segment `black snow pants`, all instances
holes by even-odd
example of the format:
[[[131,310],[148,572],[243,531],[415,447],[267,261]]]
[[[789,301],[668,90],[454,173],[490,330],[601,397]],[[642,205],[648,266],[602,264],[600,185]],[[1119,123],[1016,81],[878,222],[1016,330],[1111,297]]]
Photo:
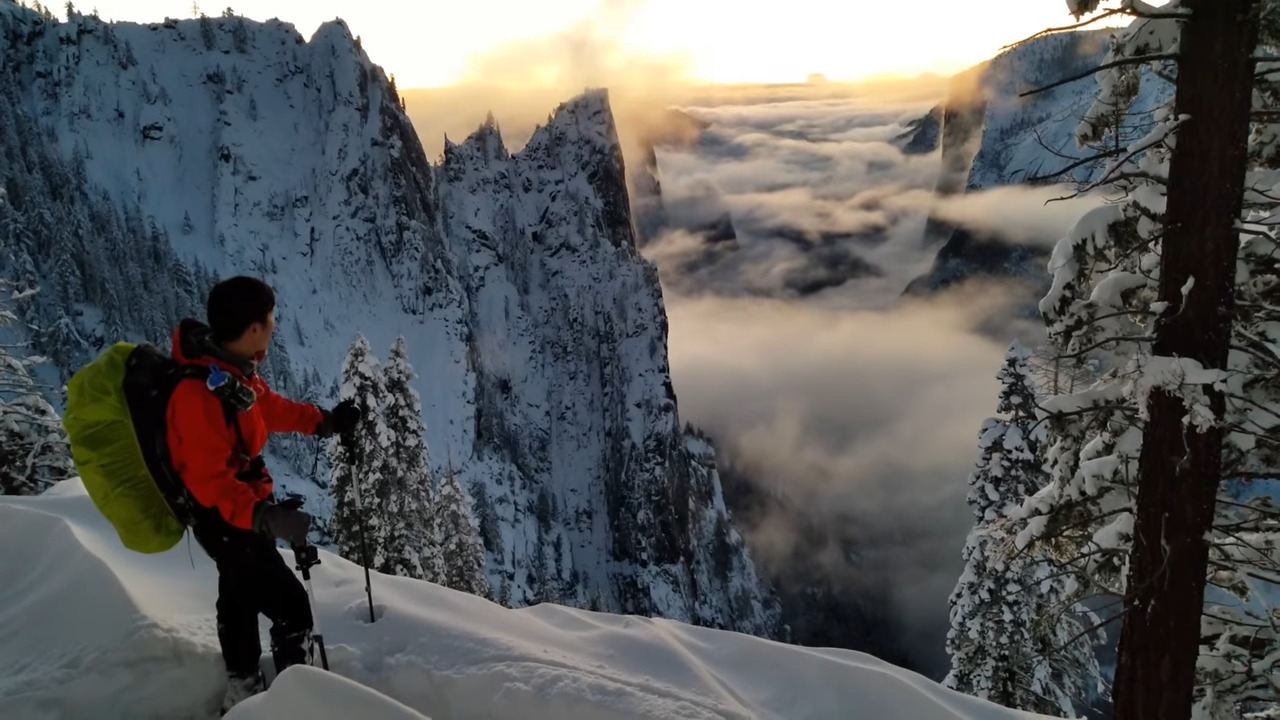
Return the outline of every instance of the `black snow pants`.
[[[265,615],[272,623],[270,630],[272,655],[277,672],[305,661],[305,645],[313,623],[308,595],[302,584],[277,550],[274,541],[267,535],[234,527],[218,517],[207,517],[194,524],[193,532],[197,540],[216,564],[219,576],[216,609],[217,631],[227,672],[234,676],[251,676],[257,673],[262,652],[257,615]]]

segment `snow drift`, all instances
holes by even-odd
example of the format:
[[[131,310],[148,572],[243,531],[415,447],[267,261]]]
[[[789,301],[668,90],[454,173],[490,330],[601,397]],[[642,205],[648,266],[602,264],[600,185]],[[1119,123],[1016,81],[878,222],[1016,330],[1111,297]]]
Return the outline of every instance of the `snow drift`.
[[[327,552],[312,577],[333,674],[302,666],[282,673],[270,691],[236,707],[230,718],[348,718],[358,712],[372,718],[554,718],[558,720],[644,718],[871,718],[992,720],[1034,717],[951,692],[923,678],[857,652],[796,647],[740,634],[667,621],[589,612],[549,604],[514,610],[421,581],[372,575],[377,623],[368,623],[362,569]],[[213,620],[217,573],[198,545],[146,556],[125,550],[75,479],[37,497],[0,497],[0,543],[10,550],[0,555],[0,717],[37,720],[48,718],[208,718],[216,715],[223,679]]]

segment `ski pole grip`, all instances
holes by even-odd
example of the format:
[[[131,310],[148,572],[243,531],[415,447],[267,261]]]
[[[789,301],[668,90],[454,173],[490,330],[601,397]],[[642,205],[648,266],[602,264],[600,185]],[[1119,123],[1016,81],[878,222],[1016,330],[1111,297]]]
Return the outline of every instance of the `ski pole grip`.
[[[318,549],[312,545],[293,546],[293,548],[298,570],[304,570],[320,563],[318,553]]]

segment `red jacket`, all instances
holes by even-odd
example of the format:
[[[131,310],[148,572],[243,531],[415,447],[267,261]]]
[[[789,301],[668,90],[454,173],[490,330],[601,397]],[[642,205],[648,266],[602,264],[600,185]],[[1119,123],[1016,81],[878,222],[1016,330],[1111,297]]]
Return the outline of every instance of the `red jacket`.
[[[253,483],[238,479],[237,474],[245,469],[246,463],[239,450],[235,427],[227,423],[221,400],[198,379],[187,379],[179,383],[170,399],[167,414],[167,439],[173,467],[198,503],[208,508],[216,508],[224,519],[236,528],[251,529],[255,504],[272,496],[273,484],[268,474]],[[322,421],[322,414],[317,406],[290,401],[273,392],[256,372],[246,371],[233,362],[207,353],[207,328],[195,320],[184,320],[174,334],[172,356],[180,363],[207,365],[211,363],[230,373],[257,394],[257,400],[251,408],[239,414],[238,420],[248,456],[259,456],[271,432],[315,433]]]

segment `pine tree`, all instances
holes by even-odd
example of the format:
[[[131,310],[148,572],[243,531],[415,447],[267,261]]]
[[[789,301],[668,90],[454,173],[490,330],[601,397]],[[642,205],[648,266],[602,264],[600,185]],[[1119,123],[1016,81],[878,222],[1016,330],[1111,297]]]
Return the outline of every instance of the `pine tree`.
[[[1259,260],[1275,248],[1275,196],[1245,188],[1245,170],[1275,170],[1280,159],[1280,87],[1275,80],[1276,62],[1252,70],[1251,47],[1259,23],[1270,50],[1280,36],[1276,4],[1250,1],[1174,0],[1153,17],[1145,3],[1129,4],[1121,10],[1140,17],[1114,36],[1096,100],[1077,133],[1082,143],[1106,146],[1107,120],[1123,115],[1146,83],[1177,83],[1176,98],[1156,112],[1151,132],[1139,143],[1119,151],[1098,185],[1123,199],[1088,214],[1056,247],[1051,262],[1054,286],[1041,305],[1058,358],[1071,373],[1092,377],[1084,388],[1042,402],[1053,437],[1047,456],[1051,482],[1023,505],[1018,548],[1049,553],[1075,569],[1078,602],[1084,595],[1123,597],[1122,610],[1103,621],[1123,620],[1116,686],[1116,717],[1239,717],[1243,711],[1276,710],[1279,617],[1256,610],[1258,585],[1280,585],[1274,509],[1252,482],[1273,483],[1280,473],[1274,453],[1280,361],[1262,345],[1275,342],[1275,331],[1252,321],[1275,312],[1275,270]],[[1076,3],[1081,14],[1097,10],[1095,3]],[[1256,112],[1248,144],[1250,98]]]
[[[1189,387],[1161,385],[1153,388],[1143,407],[1148,416],[1140,458],[1134,530],[1115,683],[1117,720],[1190,717],[1201,632],[1209,543],[1222,471],[1224,396],[1215,384],[1228,361],[1239,237],[1238,231],[1245,181],[1254,66],[1251,56],[1257,41],[1258,0],[1184,0],[1191,17],[1182,25],[1176,106],[1179,113],[1217,122],[1190,122],[1179,130],[1168,173],[1167,213],[1160,264],[1159,300],[1177,310],[1153,325],[1152,366],[1163,374],[1200,375],[1188,379]],[[1186,287],[1193,277],[1199,285]]]
[[[216,43],[216,38],[212,24],[212,20],[208,16],[203,13],[199,13],[199,19],[200,31],[203,44],[206,50],[214,50]]]
[[[392,481],[392,492],[389,512],[395,525],[390,537],[389,555],[401,557],[396,573],[413,577],[434,580],[440,576],[434,538],[430,534],[433,524],[432,483],[419,395],[411,384],[416,375],[408,360],[406,342],[400,335],[392,346],[384,377],[387,396],[385,411],[386,424],[390,435],[389,465]]]
[[[74,474],[69,445],[58,414],[42,394],[39,384],[33,376],[33,369],[43,359],[29,356],[26,343],[6,340],[0,334],[0,494],[35,494]],[[0,279],[0,328],[19,325],[19,318],[12,308],[15,303],[29,303],[37,291],[32,287],[15,293],[13,282]],[[0,257],[10,256],[11,240],[26,233],[17,229],[21,217],[8,203],[6,191],[0,184],[0,226],[9,230],[0,237]]]
[[[1280,245],[1274,237],[1254,236],[1242,240],[1237,275],[1237,309],[1231,366],[1235,376],[1226,414],[1230,419],[1224,454],[1224,481],[1218,504],[1218,517],[1210,543],[1207,601],[1201,631],[1203,645],[1199,659],[1195,714],[1197,718],[1236,717],[1242,712],[1271,710],[1280,716],[1280,613],[1266,601],[1280,585],[1280,509],[1274,499],[1280,473],[1280,443],[1270,441],[1280,430],[1280,381],[1280,357],[1263,349],[1280,341]]]
[[[486,484],[479,480],[474,480],[469,488],[474,501],[475,513],[483,546],[487,554],[494,556],[501,556],[504,552],[498,517],[489,496]]]
[[[1089,706],[1090,680],[1096,686],[1101,677],[1089,638],[1081,634],[1081,625],[1069,612],[1074,603],[1062,601],[1071,594],[1070,578],[1055,571],[1048,559],[1017,551],[1013,536],[1016,526],[1007,517],[1047,481],[1043,473],[1037,395],[1028,365],[1028,352],[1013,344],[997,377],[1003,385],[997,410],[1008,417],[987,419],[979,435],[980,457],[971,476],[968,500],[978,520],[962,552],[966,566],[950,598],[952,627],[946,644],[953,666],[944,682],[947,686],[1013,708],[1075,717]]]
[[[447,587],[489,598],[491,590],[485,574],[485,556],[477,525],[473,517],[466,494],[456,478],[450,462],[440,484],[436,505],[436,539],[440,550],[443,573],[439,582]]]
[[[381,414],[386,401],[386,392],[376,358],[371,354],[367,339],[358,334],[344,361],[340,394],[342,400],[354,400],[361,413],[361,420],[349,440],[344,438],[331,444],[329,456],[331,471],[329,487],[335,502],[330,529],[339,554],[354,561],[369,563],[369,567],[380,572],[394,572],[394,559],[386,554],[388,527],[385,512],[388,495],[390,436]]]
[[[425,524],[422,528],[422,543],[419,550],[419,556],[423,574],[423,579],[439,584],[445,584],[446,573],[443,552],[440,541],[442,534],[440,528],[441,516],[438,510],[438,493],[433,493],[432,502],[432,511]]]
[[[247,54],[249,49],[249,40],[248,29],[243,19],[244,18],[234,17],[232,28],[233,45],[237,53]],[[236,91],[241,91],[238,87]],[[227,11],[230,12],[230,7]]]

